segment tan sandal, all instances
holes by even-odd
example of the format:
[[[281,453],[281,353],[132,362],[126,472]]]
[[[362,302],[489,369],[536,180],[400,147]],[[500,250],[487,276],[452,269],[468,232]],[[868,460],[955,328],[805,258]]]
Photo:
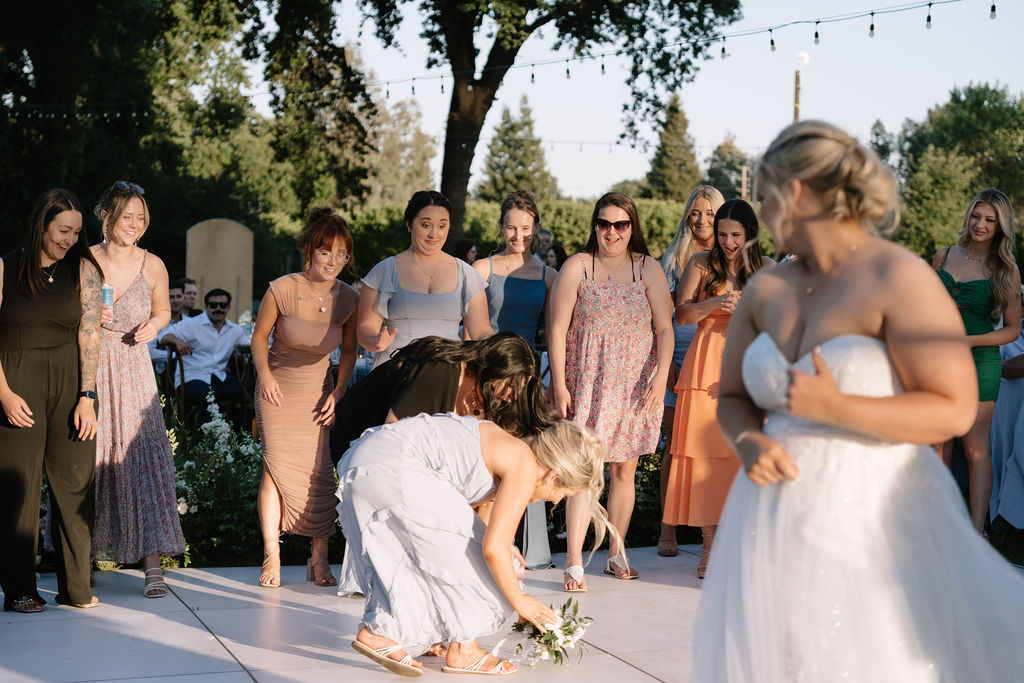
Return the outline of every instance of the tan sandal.
[[[470,674],[500,676],[514,674],[518,672],[516,665],[508,660],[502,659],[495,657],[498,661],[492,669],[484,670],[483,666],[489,656],[494,656],[486,653],[474,663],[466,667],[455,667],[444,665],[441,669],[443,673],[456,674]]]
[[[311,555],[307,563],[307,571],[306,580],[314,582],[318,586],[334,586],[337,582],[331,571],[328,559],[328,539],[315,537],[311,539]]]
[[[259,586],[266,588],[280,588],[281,563],[280,558],[280,550],[278,546],[272,553],[264,553],[264,559],[261,566],[261,575],[259,578]]]

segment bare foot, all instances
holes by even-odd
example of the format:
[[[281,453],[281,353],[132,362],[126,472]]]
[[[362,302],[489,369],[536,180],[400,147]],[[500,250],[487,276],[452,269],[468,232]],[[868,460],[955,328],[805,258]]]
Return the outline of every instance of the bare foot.
[[[452,642],[449,647],[446,659],[446,667],[463,670],[469,667],[474,667],[473,671],[484,673],[507,674],[515,671],[519,668],[513,663],[507,660],[503,660],[487,653],[477,645],[476,641],[469,641],[460,643]],[[475,666],[481,659],[485,659],[477,666]]]
[[[359,630],[356,640],[366,646],[373,650],[377,650],[397,645],[395,641],[376,634],[364,627]],[[390,659],[399,662],[408,655],[404,650],[399,649],[392,652],[385,656]],[[423,663],[411,658],[410,665],[417,668],[421,668]]]
[[[423,656],[443,657],[447,655],[448,649],[446,645],[442,642],[440,642],[433,645],[424,652]]]

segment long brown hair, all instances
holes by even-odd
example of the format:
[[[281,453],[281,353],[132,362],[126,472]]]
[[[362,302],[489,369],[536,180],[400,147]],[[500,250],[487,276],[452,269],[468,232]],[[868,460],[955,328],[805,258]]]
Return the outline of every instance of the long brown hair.
[[[598,250],[596,226],[600,210],[608,206],[615,206],[625,211],[629,217],[631,224],[630,238],[627,244],[627,251],[632,258],[632,254],[649,255],[649,251],[641,227],[636,204],[629,196],[621,193],[609,192],[597,200],[592,215],[590,236],[584,248],[585,252],[595,254]]]
[[[43,249],[43,237],[49,225],[57,215],[65,211],[76,211],[84,216],[83,204],[73,193],[65,189],[56,188],[47,191],[38,197],[30,215],[26,237],[22,251],[22,256],[18,271],[17,286],[26,296],[35,299],[48,290],[48,285],[44,280],[40,266],[40,260]],[[63,260],[77,269],[83,259],[89,261],[103,278],[102,270],[89,249],[87,235],[84,226]],[[77,273],[74,278],[76,290],[81,286]]]
[[[705,281],[705,291],[709,297],[717,295],[718,289],[727,282],[727,259],[719,241],[717,232],[721,221],[730,219],[739,222],[745,229],[746,238],[740,254],[743,264],[737,274],[737,286],[741,290],[746,282],[764,264],[759,242],[759,224],[754,210],[749,203],[741,199],[734,199],[726,202],[719,208],[714,217],[715,238],[708,256],[708,275]]]
[[[999,319],[1005,311],[1011,296],[1020,296],[1011,285],[1011,276],[1016,266],[1014,251],[1015,219],[1011,200],[1002,192],[993,188],[988,188],[977,194],[970,203],[965,213],[964,222],[959,234],[957,244],[966,249],[971,239],[969,225],[970,217],[978,203],[990,204],[995,212],[999,227],[990,243],[985,265],[989,275],[994,301],[989,318],[994,321]]]

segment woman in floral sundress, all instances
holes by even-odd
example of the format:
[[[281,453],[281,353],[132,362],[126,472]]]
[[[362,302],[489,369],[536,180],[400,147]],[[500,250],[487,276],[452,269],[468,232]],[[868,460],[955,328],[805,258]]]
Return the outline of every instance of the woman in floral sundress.
[[[567,260],[552,287],[549,346],[552,398],[557,412],[595,430],[607,445],[611,476],[607,507],[611,522],[625,538],[635,500],[635,471],[639,455],[655,452],[663,409],[663,399],[673,352],[672,303],[665,275],[657,261],[649,256],[634,201],[621,193],[608,193],[597,201],[592,218],[592,232],[583,252]],[[567,552],[564,589],[571,592],[586,591],[582,563],[583,536],[589,523],[587,494],[579,494],[567,499]],[[629,567],[621,541],[613,541],[605,572],[621,579],[636,579],[637,571]]]
[[[149,224],[149,214],[142,187],[119,180],[102,195],[94,212],[102,222],[103,242],[91,249],[102,267],[106,283],[114,287],[113,319],[101,326],[100,356],[97,380],[98,424],[96,457],[96,517],[93,544],[94,557],[129,564],[143,560],[145,597],[160,598],[168,594],[160,565],[160,554],[175,555],[185,551],[176,502],[174,465],[147,345],[169,321],[168,274],[161,259],[136,246]]]

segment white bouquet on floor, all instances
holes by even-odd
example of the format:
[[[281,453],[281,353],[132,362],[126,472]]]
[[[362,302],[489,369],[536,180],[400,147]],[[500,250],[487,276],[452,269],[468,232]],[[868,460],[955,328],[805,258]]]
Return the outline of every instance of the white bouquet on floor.
[[[533,641],[533,651],[526,654],[525,664],[532,666],[543,660],[551,660],[555,663],[564,664],[568,655],[568,651],[580,646],[580,659],[583,651],[582,640],[588,625],[593,619],[589,617],[578,617],[579,604],[570,597],[558,611],[561,621],[557,624],[544,624],[548,631],[542,632],[532,623],[524,621],[513,626],[513,631],[526,633],[528,638]],[[522,651],[523,647],[520,643],[516,648],[516,655]]]

